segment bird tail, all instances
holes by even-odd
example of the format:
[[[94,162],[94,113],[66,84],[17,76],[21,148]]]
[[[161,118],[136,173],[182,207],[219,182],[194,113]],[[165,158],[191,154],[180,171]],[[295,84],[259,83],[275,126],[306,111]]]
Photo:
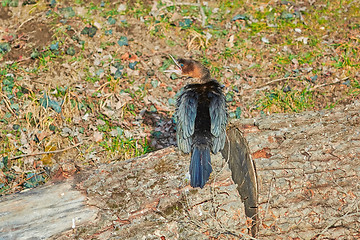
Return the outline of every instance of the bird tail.
[[[207,144],[199,144],[195,143],[193,146],[191,158],[190,169],[189,168],[190,174],[190,184],[193,188],[198,187],[203,188],[207,181],[208,181],[210,174],[212,171],[211,161],[210,154],[210,146]]]

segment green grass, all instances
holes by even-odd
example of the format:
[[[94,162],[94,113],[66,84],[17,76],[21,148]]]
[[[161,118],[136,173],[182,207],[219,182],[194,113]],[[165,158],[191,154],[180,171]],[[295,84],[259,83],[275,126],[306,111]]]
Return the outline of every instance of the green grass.
[[[265,93],[263,97],[258,100],[257,105],[257,109],[262,111],[273,112],[299,112],[303,111],[308,110],[314,107],[313,92],[309,91],[305,87],[302,91],[296,90],[292,90],[288,92],[284,92],[283,90],[276,89]]]
[[[152,151],[151,147],[150,147],[146,138],[142,139],[132,139],[134,138],[127,139],[123,136],[119,136],[113,137],[107,135],[103,138],[106,139],[98,144],[113,157],[114,155],[119,156],[121,160],[125,160],[131,158],[132,158],[143,155]]]

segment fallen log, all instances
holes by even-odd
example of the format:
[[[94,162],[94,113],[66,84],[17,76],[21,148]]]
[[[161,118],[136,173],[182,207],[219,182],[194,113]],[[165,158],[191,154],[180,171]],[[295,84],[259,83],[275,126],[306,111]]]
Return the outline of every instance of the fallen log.
[[[360,178],[360,103],[356,102],[345,107],[317,112],[306,112],[298,114],[275,114],[264,118],[234,121],[229,128],[227,132],[231,147],[225,149],[225,156],[230,155],[230,163],[251,166],[249,159],[252,159],[257,173],[243,172],[238,168],[232,168],[233,174],[239,172],[243,174],[242,183],[238,187],[244,201],[245,209],[252,209],[259,232],[258,237],[269,239],[291,239],[299,237],[303,239],[350,239],[360,237]]]
[[[304,239],[346,239],[359,237],[360,221],[359,199],[360,195],[360,101],[344,107],[317,112],[306,112],[298,114],[276,114],[262,118],[233,121],[227,130],[228,140],[222,153],[224,158],[219,154],[212,157],[214,170],[208,183],[202,190],[189,187],[188,169],[190,156],[179,153],[175,148],[167,148],[135,159],[103,165],[94,170],[83,170],[78,176],[63,183],[51,184],[27,192],[0,198],[0,239],[9,239],[13,236],[23,239],[36,233],[54,239],[92,238],[97,239],[236,239],[240,238],[281,239],[299,238]],[[36,220],[27,219],[31,215],[37,215]],[[54,222],[57,228],[51,227]],[[68,194],[67,198],[60,198]]]

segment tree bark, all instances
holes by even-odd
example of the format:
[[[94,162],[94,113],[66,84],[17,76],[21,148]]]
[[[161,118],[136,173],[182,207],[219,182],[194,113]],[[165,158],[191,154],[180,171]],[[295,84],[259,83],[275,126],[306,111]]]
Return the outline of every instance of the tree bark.
[[[306,112],[298,114],[276,114],[262,118],[234,121],[227,128],[228,141],[221,155],[212,156],[213,172],[207,185],[202,189],[189,187],[188,171],[190,156],[182,154],[173,148],[168,148],[134,159],[99,166],[96,170],[84,170],[75,178],[59,184],[52,184],[13,196],[3,197],[0,201],[0,239],[10,239],[13,235],[23,239],[37,232],[44,232],[53,239],[93,238],[98,239],[209,239],[237,239],[241,237],[265,239],[346,239],[359,238],[360,220],[359,200],[360,194],[360,101],[344,107],[318,112]],[[77,219],[76,226],[72,229],[69,220],[60,221],[71,214],[70,219]],[[36,212],[37,220],[25,220]],[[33,210],[34,198],[40,204]],[[62,193],[69,194],[69,197],[61,199]],[[64,227],[53,228],[52,222]],[[47,201],[55,204],[46,205]]]
[[[311,239],[321,238],[330,239],[351,239],[360,237],[360,213],[359,209],[360,185],[359,173],[360,169],[360,102],[345,107],[317,112],[306,112],[298,114],[276,114],[262,118],[232,122],[227,133],[231,143],[238,147],[241,141],[246,142],[256,169],[257,182],[253,182],[254,177],[243,177],[245,189],[251,189],[244,192],[242,196],[249,208],[254,205],[253,199],[259,199],[255,213],[259,229],[258,237],[284,239],[292,238]],[[230,147],[230,159],[235,158],[234,162],[241,163],[247,162],[236,152],[236,147]],[[242,172],[238,169],[232,168],[234,177],[234,171]]]

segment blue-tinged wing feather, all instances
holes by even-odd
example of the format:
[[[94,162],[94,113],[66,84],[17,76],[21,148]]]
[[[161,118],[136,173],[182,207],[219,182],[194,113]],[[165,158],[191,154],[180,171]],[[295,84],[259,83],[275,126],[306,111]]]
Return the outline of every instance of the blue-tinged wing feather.
[[[227,113],[226,102],[225,97],[222,92],[219,86],[208,94],[210,101],[209,109],[211,121],[211,132],[213,136],[212,147],[212,152],[215,153],[223,149],[225,142],[226,135]]]
[[[177,107],[175,115],[177,122],[177,140],[178,146],[183,152],[187,153],[191,152],[192,139],[191,138],[194,132],[196,115],[197,111],[198,101],[198,94],[192,90],[185,88],[184,92],[180,95],[177,101]]]

